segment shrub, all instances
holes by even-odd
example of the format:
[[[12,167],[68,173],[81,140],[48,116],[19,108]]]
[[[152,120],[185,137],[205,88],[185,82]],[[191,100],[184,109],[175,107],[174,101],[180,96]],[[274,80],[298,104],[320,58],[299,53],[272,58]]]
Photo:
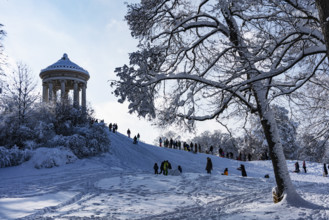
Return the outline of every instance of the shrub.
[[[77,157],[68,149],[63,147],[57,148],[47,148],[41,147],[43,148],[38,148],[33,155],[31,159],[31,163],[35,166],[34,167],[38,169],[43,168],[49,168],[56,167],[67,164],[72,163],[77,160]]]
[[[32,153],[31,151],[26,149],[24,150],[18,150],[20,149],[16,146],[15,146],[10,149],[8,149],[4,147],[0,147],[0,168],[12,166],[16,166],[30,159]]]

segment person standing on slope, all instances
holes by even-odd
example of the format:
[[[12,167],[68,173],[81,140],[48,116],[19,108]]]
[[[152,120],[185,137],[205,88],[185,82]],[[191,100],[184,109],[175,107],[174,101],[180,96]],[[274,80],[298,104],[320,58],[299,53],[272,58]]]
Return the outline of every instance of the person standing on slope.
[[[303,160],[303,168],[305,173],[307,173],[306,164],[305,160],[304,162]]]
[[[131,132],[129,128],[128,127],[127,134],[130,139],[130,136]]]
[[[213,169],[213,165],[212,164],[211,158],[207,157],[207,162],[206,167],[207,173],[211,174],[211,170]]]
[[[295,164],[295,171],[293,172],[299,173],[300,172],[298,160]]]
[[[167,176],[168,174],[169,164],[167,160],[165,162],[164,160],[163,169],[163,174]]]
[[[158,168],[159,168],[157,164],[158,163],[155,163],[153,168],[154,168],[155,175],[156,174],[160,174],[158,172]]]
[[[325,162],[323,168],[324,169],[323,176],[326,177],[328,176],[328,172]]]
[[[248,176],[247,175],[245,168],[245,167],[242,163],[239,168],[236,168],[241,171],[241,175],[244,177]]]

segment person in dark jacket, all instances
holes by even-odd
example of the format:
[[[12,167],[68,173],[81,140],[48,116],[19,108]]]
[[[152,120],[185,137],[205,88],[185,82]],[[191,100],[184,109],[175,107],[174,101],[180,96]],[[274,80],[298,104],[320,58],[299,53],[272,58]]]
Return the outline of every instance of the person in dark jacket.
[[[178,169],[181,174],[182,172],[182,168],[179,164]]]
[[[164,161],[163,161],[160,166],[160,173],[158,174],[162,174],[164,170]]]
[[[326,177],[328,176],[328,172],[325,162],[323,168],[324,166],[324,169],[323,176]]]
[[[295,171],[293,172],[299,173],[300,171],[299,167],[299,163],[297,161],[295,164]]]
[[[245,167],[242,163],[239,168],[236,169],[241,170],[241,175],[244,177],[248,176],[247,175],[245,168]]]
[[[213,153],[213,146],[211,145],[209,150],[212,155]]]
[[[158,163],[155,163],[153,168],[154,168],[155,175],[156,174],[160,174],[158,172],[158,168],[159,168],[157,164]]]
[[[212,164],[211,158],[207,157],[207,162],[206,167],[207,173],[211,174],[211,170],[213,169],[213,165]]]
[[[138,141],[137,140],[136,134],[133,139],[133,144],[137,144]]]
[[[305,173],[307,173],[306,164],[305,160],[304,162],[303,160],[303,168]]]

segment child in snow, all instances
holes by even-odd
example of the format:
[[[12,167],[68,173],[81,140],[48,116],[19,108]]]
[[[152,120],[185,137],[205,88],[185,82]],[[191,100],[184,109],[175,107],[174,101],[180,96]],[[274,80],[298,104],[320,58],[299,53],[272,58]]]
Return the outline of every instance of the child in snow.
[[[158,174],[158,168],[159,168],[157,164],[158,163],[155,163],[153,168],[154,168],[155,175],[156,174]]]
[[[221,174],[223,175],[228,175],[228,168],[225,168],[224,173]]]
[[[163,173],[164,175],[168,175],[169,164],[167,160],[165,162],[164,160],[163,169]]]
[[[210,158],[208,156],[207,158],[207,162],[206,167],[207,173],[209,173],[210,174],[213,167],[212,166],[212,162]]]
[[[238,169],[237,167],[237,170],[241,170],[241,175],[244,177],[248,176],[247,175],[245,168],[245,167],[242,163]]]

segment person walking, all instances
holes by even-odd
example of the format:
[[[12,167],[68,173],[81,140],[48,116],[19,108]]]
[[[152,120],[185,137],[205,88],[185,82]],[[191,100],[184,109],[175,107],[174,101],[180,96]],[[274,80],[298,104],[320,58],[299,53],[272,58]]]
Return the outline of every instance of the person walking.
[[[156,174],[160,174],[158,172],[158,168],[159,168],[157,164],[158,163],[155,163],[153,168],[154,168],[155,175]]]
[[[207,162],[206,167],[207,173],[211,174],[211,170],[213,169],[213,165],[212,164],[211,158],[207,157]]]
[[[324,169],[323,174],[324,177],[327,177],[328,176],[328,172],[325,162],[323,168]]]
[[[306,164],[305,160],[304,162],[303,160],[303,168],[305,173],[307,173]]]
[[[299,173],[300,172],[298,160],[295,164],[295,171],[293,172]]]

